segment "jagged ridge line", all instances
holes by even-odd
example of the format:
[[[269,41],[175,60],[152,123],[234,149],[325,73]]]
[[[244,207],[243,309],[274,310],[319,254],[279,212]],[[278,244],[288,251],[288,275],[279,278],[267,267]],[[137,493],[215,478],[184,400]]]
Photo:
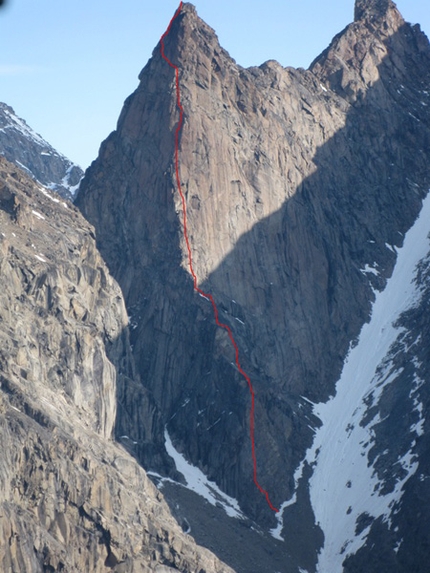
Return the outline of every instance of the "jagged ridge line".
[[[255,484],[258,489],[265,497],[270,509],[277,513],[279,510],[273,506],[268,493],[259,483],[257,477],[257,462],[255,448],[254,429],[255,431],[255,393],[249,376],[245,373],[240,364],[239,359],[239,349],[228,324],[220,323],[218,309],[213,297],[210,293],[206,293],[197,285],[197,277],[194,271],[192,259],[192,253],[188,235],[187,222],[187,214],[185,198],[182,189],[179,173],[179,135],[183,125],[183,109],[180,97],[179,72],[179,68],[169,60],[164,51],[164,40],[169,33],[174,21],[179,15],[182,8],[183,2],[181,1],[179,6],[171,20],[166,31],[161,37],[160,42],[162,57],[175,72],[175,78],[177,106],[179,110],[179,120],[175,132],[175,171],[177,186],[181,199],[183,214],[183,231],[187,249],[189,267],[193,280],[194,290],[211,302],[217,326],[226,330],[235,351],[235,359],[236,365],[239,371],[246,380],[251,396],[250,421],[250,432],[253,466],[253,479]]]

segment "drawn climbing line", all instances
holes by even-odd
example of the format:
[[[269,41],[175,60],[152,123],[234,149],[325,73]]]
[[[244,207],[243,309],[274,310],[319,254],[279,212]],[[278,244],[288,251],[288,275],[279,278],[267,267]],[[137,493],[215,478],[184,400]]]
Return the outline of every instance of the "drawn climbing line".
[[[230,327],[226,324],[220,322],[219,317],[218,309],[213,297],[210,293],[206,293],[199,288],[193,266],[191,246],[188,235],[186,202],[182,189],[179,172],[179,137],[183,124],[183,109],[180,96],[179,69],[165,54],[165,50],[164,41],[171,29],[173,23],[180,13],[182,8],[183,3],[181,1],[179,6],[171,20],[167,29],[160,39],[161,51],[161,55],[170,67],[174,69],[175,74],[176,94],[177,106],[179,110],[179,120],[175,132],[175,168],[176,182],[182,205],[183,219],[183,230],[188,256],[188,262],[194,285],[194,290],[202,296],[211,302],[217,326],[226,330],[235,351],[235,360],[237,368],[246,381],[251,395],[250,422],[250,433],[253,467],[253,479],[256,486],[260,492],[264,495],[269,506],[274,512],[280,511],[273,506],[268,493],[259,483],[257,477],[257,461],[255,447],[254,428],[255,430],[255,396],[253,387],[250,378],[241,367],[239,360],[239,348],[234,338]]]

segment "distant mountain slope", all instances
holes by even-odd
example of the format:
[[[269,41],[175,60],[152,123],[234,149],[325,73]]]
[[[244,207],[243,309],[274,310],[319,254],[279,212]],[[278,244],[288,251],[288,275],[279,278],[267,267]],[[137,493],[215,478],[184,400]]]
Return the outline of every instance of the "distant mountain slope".
[[[67,199],[73,199],[83,175],[83,170],[57,151],[39,135],[27,125],[25,121],[17,116],[12,108],[4,103],[0,102],[0,154],[26,171],[30,175],[45,186]]]

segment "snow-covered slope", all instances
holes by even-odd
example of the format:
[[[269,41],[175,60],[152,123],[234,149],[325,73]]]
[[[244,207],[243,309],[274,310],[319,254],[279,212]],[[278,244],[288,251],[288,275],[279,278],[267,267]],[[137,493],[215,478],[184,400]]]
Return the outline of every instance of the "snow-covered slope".
[[[317,523],[323,532],[325,540],[320,552],[317,571],[321,573],[343,573],[346,559],[364,547],[376,522],[391,535],[393,552],[397,553],[403,541],[393,518],[400,510],[406,484],[415,473],[419,481],[429,483],[429,478],[424,469],[420,469],[421,459],[418,455],[417,442],[424,435],[425,413],[424,398],[419,394],[425,383],[422,372],[423,355],[428,357],[428,340],[424,339],[427,331],[407,323],[415,314],[424,315],[428,292],[429,237],[430,225],[430,194],[415,224],[406,235],[403,247],[399,249],[396,267],[383,292],[376,292],[370,323],[364,325],[357,344],[349,353],[336,389],[336,394],[328,403],[314,404],[314,411],[323,425],[317,430],[312,449],[308,452],[307,461],[314,469],[310,482],[310,499]]]
[[[83,175],[83,170],[57,151],[28,125],[24,120],[18,117],[10,106],[0,102],[0,153],[45,186],[66,198],[73,199],[76,193]]]
[[[242,518],[244,517],[236,500],[222,491],[214,482],[209,480],[201,470],[189,463],[183,455],[176,450],[166,428],[165,432],[166,452],[171,456],[175,463],[176,468],[183,476],[186,482],[185,487],[197,493],[205,499],[212,505],[222,507],[230,517]],[[159,487],[162,488],[164,481],[174,481],[169,478],[164,478],[153,472],[148,472],[152,477],[159,478]]]

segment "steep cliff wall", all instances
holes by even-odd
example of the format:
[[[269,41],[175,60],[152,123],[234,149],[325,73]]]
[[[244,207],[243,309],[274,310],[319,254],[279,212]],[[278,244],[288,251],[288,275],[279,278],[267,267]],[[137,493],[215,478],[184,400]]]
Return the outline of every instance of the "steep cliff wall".
[[[166,39],[166,54],[178,67],[185,121],[180,138],[180,176],[186,195],[190,238],[198,283],[218,301],[223,320],[233,328],[239,344],[242,366],[250,375],[256,391],[256,441],[260,480],[277,504],[293,495],[293,475],[317,425],[308,401],[325,400],[333,391],[348,349],[369,315],[374,288],[382,290],[396,260],[394,246],[402,244],[403,236],[416,217],[429,184],[428,153],[430,138],[428,103],[430,48],[419,28],[406,25],[393,3],[367,0],[356,4],[356,21],[344,30],[308,71],[283,68],[273,60],[257,68],[242,69],[220,46],[213,30],[199,19],[192,4],[184,4]],[[98,246],[121,286],[133,321],[132,341],[142,383],[151,390],[176,446],[228,493],[238,498],[243,509],[262,523],[273,523],[274,517],[253,485],[248,425],[249,393],[235,367],[232,347],[222,332],[216,329],[209,303],[193,293],[182,232],[182,211],[173,176],[174,129],[178,120],[173,71],[162,59],[159,45],[140,76],[140,85],[125,103],[117,128],[102,145],[99,158],[86,173],[76,204],[96,227]],[[144,464],[153,460],[138,452]]]
[[[172,518],[164,501],[145,473],[125,450],[111,441],[116,415],[117,389],[135,383],[127,326],[128,320],[122,295],[95,246],[93,230],[72,204],[63,202],[4,159],[0,157],[0,560],[0,570],[33,573],[51,571],[78,572],[189,571],[232,571],[206,550],[197,547]]]

